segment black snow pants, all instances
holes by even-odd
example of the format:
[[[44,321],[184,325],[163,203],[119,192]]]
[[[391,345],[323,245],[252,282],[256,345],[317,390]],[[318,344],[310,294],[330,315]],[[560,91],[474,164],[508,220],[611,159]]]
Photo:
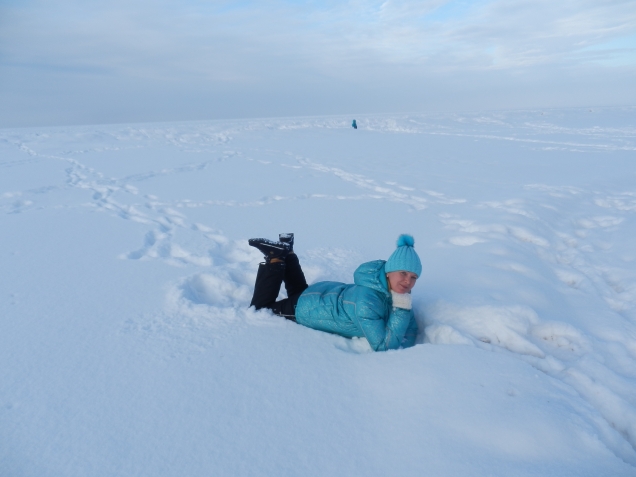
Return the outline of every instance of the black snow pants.
[[[269,308],[276,314],[290,320],[295,321],[295,313],[296,305],[300,296],[308,287],[305,277],[296,254],[290,253],[286,258],[285,262],[273,263],[260,263],[255,284],[253,297],[250,306],[254,306],[257,310],[263,308]],[[276,301],[283,281],[289,298]]]

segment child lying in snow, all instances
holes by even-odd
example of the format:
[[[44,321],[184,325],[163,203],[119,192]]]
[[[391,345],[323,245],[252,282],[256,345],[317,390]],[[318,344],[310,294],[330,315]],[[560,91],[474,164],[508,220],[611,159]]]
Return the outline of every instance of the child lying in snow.
[[[410,292],[421,272],[421,262],[413,247],[414,239],[409,235],[401,235],[397,242],[397,248],[387,261],[379,260],[363,263],[354,273],[354,285],[335,282],[320,282],[308,286],[297,256],[293,251],[293,234],[280,234],[278,242],[258,238],[249,240],[249,244],[260,250],[265,256],[265,263],[260,263],[255,285],[253,298],[250,305],[258,309],[269,308],[276,314],[311,328],[336,334],[346,337],[365,337],[375,352],[413,346],[417,332],[417,326],[412,309]],[[283,281],[287,292],[288,298],[276,302]]]

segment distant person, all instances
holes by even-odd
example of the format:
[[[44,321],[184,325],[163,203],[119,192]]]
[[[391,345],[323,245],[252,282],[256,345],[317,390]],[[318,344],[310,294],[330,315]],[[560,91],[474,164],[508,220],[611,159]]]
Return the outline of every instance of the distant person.
[[[357,124],[355,119],[353,119],[352,126],[355,129],[357,129]]]
[[[375,352],[413,346],[418,329],[412,309],[411,291],[421,273],[422,268],[420,260],[413,247],[414,239],[409,235],[399,235],[396,249],[387,261],[377,260],[361,264],[354,273],[354,284],[326,281],[308,286],[297,256],[293,250],[294,234],[280,234],[278,242],[260,238],[250,239],[249,244],[265,254],[265,262],[259,265],[251,306],[257,309],[268,308],[278,315],[307,327],[340,335],[348,338],[365,337]],[[284,282],[288,298],[276,302],[282,284]]]

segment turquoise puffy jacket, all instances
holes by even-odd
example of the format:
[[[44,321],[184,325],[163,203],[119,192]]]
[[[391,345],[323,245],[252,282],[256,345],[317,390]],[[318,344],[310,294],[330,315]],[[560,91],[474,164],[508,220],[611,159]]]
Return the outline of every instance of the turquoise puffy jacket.
[[[410,347],[414,345],[417,332],[417,325],[412,311],[393,307],[391,294],[389,291],[384,269],[385,261],[379,260],[361,264],[355,272],[353,285],[336,282],[319,282],[306,289],[299,298],[296,309],[296,322],[314,329],[337,334],[348,338],[355,337],[365,337],[375,351]]]

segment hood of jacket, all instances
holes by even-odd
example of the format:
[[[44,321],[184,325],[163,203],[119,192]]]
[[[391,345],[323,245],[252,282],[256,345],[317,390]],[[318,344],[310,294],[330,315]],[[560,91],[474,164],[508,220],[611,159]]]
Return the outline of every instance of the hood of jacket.
[[[360,286],[364,286],[380,292],[390,297],[385,271],[385,265],[386,261],[382,260],[376,260],[361,264],[354,273],[354,283]]]

